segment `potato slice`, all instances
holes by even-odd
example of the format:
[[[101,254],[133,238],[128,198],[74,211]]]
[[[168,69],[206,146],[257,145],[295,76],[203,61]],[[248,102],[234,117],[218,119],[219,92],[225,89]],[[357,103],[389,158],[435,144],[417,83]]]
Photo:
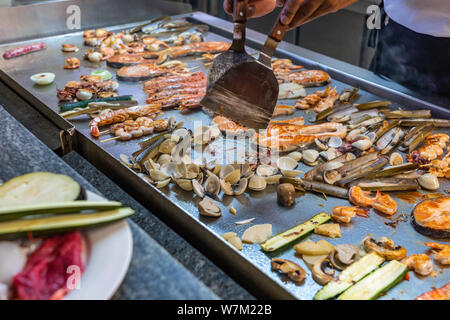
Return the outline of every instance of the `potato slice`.
[[[334,246],[324,240],[320,240],[316,243],[310,240],[309,240],[298,243],[294,247],[295,251],[300,254],[311,255],[326,255],[330,253],[334,248]]]
[[[302,258],[309,269],[312,269],[313,265],[318,261],[323,259],[327,257],[329,255],[302,255]]]
[[[233,232],[226,232],[228,233],[224,233],[221,235],[223,239],[224,238],[227,242],[228,241],[232,238],[237,237],[237,234]]]
[[[258,225],[255,225],[251,227],[247,228],[242,236],[242,241],[245,243],[252,244],[257,243],[261,243],[270,238],[272,234],[272,225],[270,224],[262,224]]]
[[[326,236],[332,238],[340,238],[341,236],[341,231],[340,226],[339,224],[329,223],[330,224],[325,224],[317,226],[314,230],[314,233]]]
[[[233,237],[228,240],[228,242],[232,245],[238,250],[242,250],[242,242],[240,238],[238,237]]]

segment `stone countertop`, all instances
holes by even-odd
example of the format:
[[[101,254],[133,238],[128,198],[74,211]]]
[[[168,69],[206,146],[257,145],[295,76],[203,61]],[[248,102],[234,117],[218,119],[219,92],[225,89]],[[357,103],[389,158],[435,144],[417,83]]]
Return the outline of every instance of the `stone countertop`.
[[[136,224],[129,220],[133,236],[133,255],[129,270],[123,282],[115,295],[113,299],[219,299],[216,295]],[[0,117],[3,121],[0,130],[0,180],[6,181],[16,176],[35,171],[47,171],[69,175],[85,188],[98,194],[101,194],[80,175],[19,123],[0,106]]]

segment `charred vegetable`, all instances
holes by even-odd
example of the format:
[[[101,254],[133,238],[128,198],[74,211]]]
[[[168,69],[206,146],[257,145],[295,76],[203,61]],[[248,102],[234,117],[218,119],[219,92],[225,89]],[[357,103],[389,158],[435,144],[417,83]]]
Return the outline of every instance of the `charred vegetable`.
[[[326,222],[331,218],[328,214],[324,213],[320,213],[309,220],[297,226],[279,234],[267,240],[260,244],[262,249],[263,250],[269,252],[274,251],[296,240],[310,232],[314,230],[315,227]]]
[[[347,289],[370,273],[374,270],[386,260],[377,254],[373,252],[364,256],[359,260],[355,262],[348,267],[340,273],[337,279],[333,280],[323,287],[314,297],[315,300],[325,300],[330,299],[338,295]]]
[[[351,287],[338,297],[339,300],[371,300],[375,299],[383,293],[386,292],[398,283],[402,281],[409,269],[407,266],[397,261],[391,261]]]

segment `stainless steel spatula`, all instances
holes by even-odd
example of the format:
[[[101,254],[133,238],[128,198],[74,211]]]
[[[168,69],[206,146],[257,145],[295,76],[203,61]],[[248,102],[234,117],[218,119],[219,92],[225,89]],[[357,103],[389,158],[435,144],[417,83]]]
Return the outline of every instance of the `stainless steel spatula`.
[[[255,129],[265,129],[271,118],[277,101],[279,88],[277,80],[271,67],[271,59],[279,42],[281,41],[285,33],[287,26],[282,25],[278,16],[278,19],[266,41],[260,53],[258,61],[248,56],[244,61],[240,61],[227,68],[221,72],[214,70],[214,74],[209,78],[207,94],[200,103],[203,107],[217,114],[222,115],[244,126]],[[233,43],[234,44],[236,40],[236,22]],[[222,62],[218,65],[214,60],[213,67],[215,63],[217,69]],[[222,55],[216,58],[219,59]]]
[[[214,59],[212,66],[211,66],[208,78],[208,90],[216,81],[222,77],[225,72],[235,65],[247,61],[252,61],[256,60],[252,56],[248,55],[245,49],[247,13],[247,0],[235,0],[234,3],[233,17],[234,25],[233,40],[232,44],[228,50],[222,53]]]

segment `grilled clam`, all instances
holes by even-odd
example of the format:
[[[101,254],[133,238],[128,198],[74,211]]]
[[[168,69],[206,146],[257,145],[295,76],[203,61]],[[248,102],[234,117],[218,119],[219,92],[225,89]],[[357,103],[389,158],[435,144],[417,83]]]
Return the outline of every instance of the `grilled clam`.
[[[254,176],[250,178],[250,180],[248,184],[248,188],[255,191],[261,191],[265,189],[267,185],[267,183],[264,177],[258,175],[254,175]]]
[[[275,175],[277,173],[278,169],[273,166],[265,164],[262,164],[257,167],[256,172],[257,175],[263,177],[267,177]]]
[[[213,196],[217,196],[219,194],[220,190],[221,187],[219,178],[214,174],[210,173],[208,177],[205,182],[204,187],[204,192],[209,195]]]

